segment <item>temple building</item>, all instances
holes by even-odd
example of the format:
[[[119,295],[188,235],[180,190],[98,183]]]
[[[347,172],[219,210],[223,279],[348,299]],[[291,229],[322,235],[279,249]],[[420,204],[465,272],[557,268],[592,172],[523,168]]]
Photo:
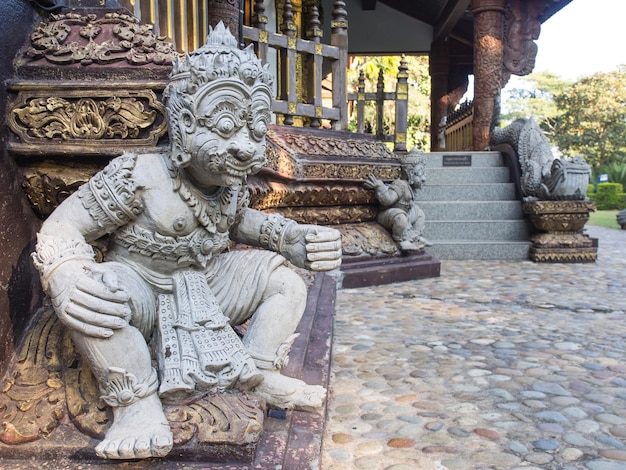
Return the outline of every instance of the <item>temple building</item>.
[[[210,29],[222,21],[245,48],[250,46],[275,77],[272,125],[267,137],[267,166],[249,180],[252,208],[289,217],[299,222],[334,226],[342,232],[345,286],[359,286],[439,275],[439,259],[506,257],[528,259],[532,231],[522,211],[522,194],[514,179],[516,155],[509,147],[492,151],[490,137],[500,93],[511,75],[527,75],[533,71],[541,25],[572,0],[432,0],[415,2],[387,0],[4,0],[0,6],[1,35],[0,48],[2,151],[0,167],[0,238],[3,246],[0,267],[0,370],[5,373],[44,298],[31,257],[41,223],[59,204],[112,159],[125,152],[149,151],[168,145],[163,94],[175,57],[201,48]],[[373,192],[362,184],[370,175],[386,183],[399,179],[411,149],[407,147],[408,67],[401,60],[395,90],[348,89],[345,76],[350,56],[358,55],[428,55],[430,75],[430,153],[420,153],[426,164],[426,184],[418,198],[427,220],[425,237],[433,244],[424,251],[404,257],[385,228],[375,221],[380,207]],[[395,102],[394,130],[385,136],[381,124],[369,134],[360,115],[357,132],[347,132],[349,107],[359,113],[367,101],[380,104],[384,100]],[[473,101],[461,103],[473,75]],[[541,261],[542,251],[535,251],[535,261]],[[385,273],[375,267],[386,262]]]

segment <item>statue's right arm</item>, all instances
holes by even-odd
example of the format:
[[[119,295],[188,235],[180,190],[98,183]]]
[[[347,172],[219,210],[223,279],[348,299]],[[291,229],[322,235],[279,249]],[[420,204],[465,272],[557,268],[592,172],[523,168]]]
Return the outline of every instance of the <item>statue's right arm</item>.
[[[94,253],[89,243],[112,231],[136,217],[143,209],[136,195],[137,187],[131,177],[134,158],[120,157],[111,163],[59,206],[42,225],[33,259],[35,265],[40,273],[43,288],[50,297],[59,319],[68,327],[89,336],[104,338],[111,336],[115,330],[126,325],[126,319],[130,313],[128,294],[122,289],[116,275],[104,264],[96,264]]]

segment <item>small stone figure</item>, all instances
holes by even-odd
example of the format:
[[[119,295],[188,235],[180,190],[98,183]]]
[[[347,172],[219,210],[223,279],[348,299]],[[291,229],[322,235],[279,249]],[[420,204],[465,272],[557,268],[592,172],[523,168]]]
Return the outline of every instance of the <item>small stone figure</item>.
[[[168,152],[149,154],[125,154],[115,159],[51,213],[41,229],[33,259],[60,321],[71,330],[72,338],[98,380],[103,400],[113,408],[114,422],[95,452],[103,458],[128,459],[165,456],[173,446],[172,434],[162,409],[162,402],[180,403],[198,393],[235,389],[251,391],[275,407],[311,409],[321,406],[326,390],[280,374],[306,304],[306,288],[301,278],[284,264],[286,259],[299,267],[320,271],[336,269],[341,263],[341,242],[338,230],[298,223],[279,215],[250,210],[246,177],[259,171],[264,163],[265,136],[270,124],[271,77],[250,48],[239,50],[232,34],[220,23],[209,35],[206,45],[175,63],[165,92],[171,148]],[[109,234],[108,248],[103,263],[96,263],[90,242]],[[232,240],[266,250],[228,250]],[[242,339],[231,328],[249,321]]]
[[[397,243],[400,250],[406,253],[415,253],[421,251],[426,246],[431,246],[430,242],[422,236],[425,224],[425,216],[423,211],[417,204],[414,190],[421,188],[425,181],[425,162],[423,158],[416,150],[412,150],[402,164],[402,178],[395,180],[388,185],[370,174],[364,183],[366,188],[374,190],[382,207],[378,213],[377,220],[381,225],[391,231],[393,240]]]

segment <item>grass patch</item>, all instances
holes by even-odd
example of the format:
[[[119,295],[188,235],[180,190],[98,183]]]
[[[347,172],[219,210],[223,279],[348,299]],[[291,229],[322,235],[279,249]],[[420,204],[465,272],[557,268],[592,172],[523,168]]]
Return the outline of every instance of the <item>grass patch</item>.
[[[622,228],[617,224],[616,215],[618,211],[616,210],[598,210],[590,213],[590,217],[587,223],[588,225],[599,226],[609,228],[618,229]]]

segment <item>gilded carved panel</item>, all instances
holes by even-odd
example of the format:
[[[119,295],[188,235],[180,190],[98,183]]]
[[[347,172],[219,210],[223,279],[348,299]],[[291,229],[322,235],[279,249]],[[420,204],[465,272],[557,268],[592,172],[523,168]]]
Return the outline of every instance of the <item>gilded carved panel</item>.
[[[12,152],[22,154],[72,153],[83,154],[114,155],[128,147],[155,146],[160,137],[166,134],[165,110],[154,91],[146,88],[144,84],[138,86],[128,82],[118,87],[109,85],[94,87],[93,83],[81,85],[65,84],[32,84],[15,83],[8,85],[11,91],[19,90],[16,98],[9,106],[8,119],[9,127],[13,134],[8,146]],[[51,144],[58,145],[51,149]]]

